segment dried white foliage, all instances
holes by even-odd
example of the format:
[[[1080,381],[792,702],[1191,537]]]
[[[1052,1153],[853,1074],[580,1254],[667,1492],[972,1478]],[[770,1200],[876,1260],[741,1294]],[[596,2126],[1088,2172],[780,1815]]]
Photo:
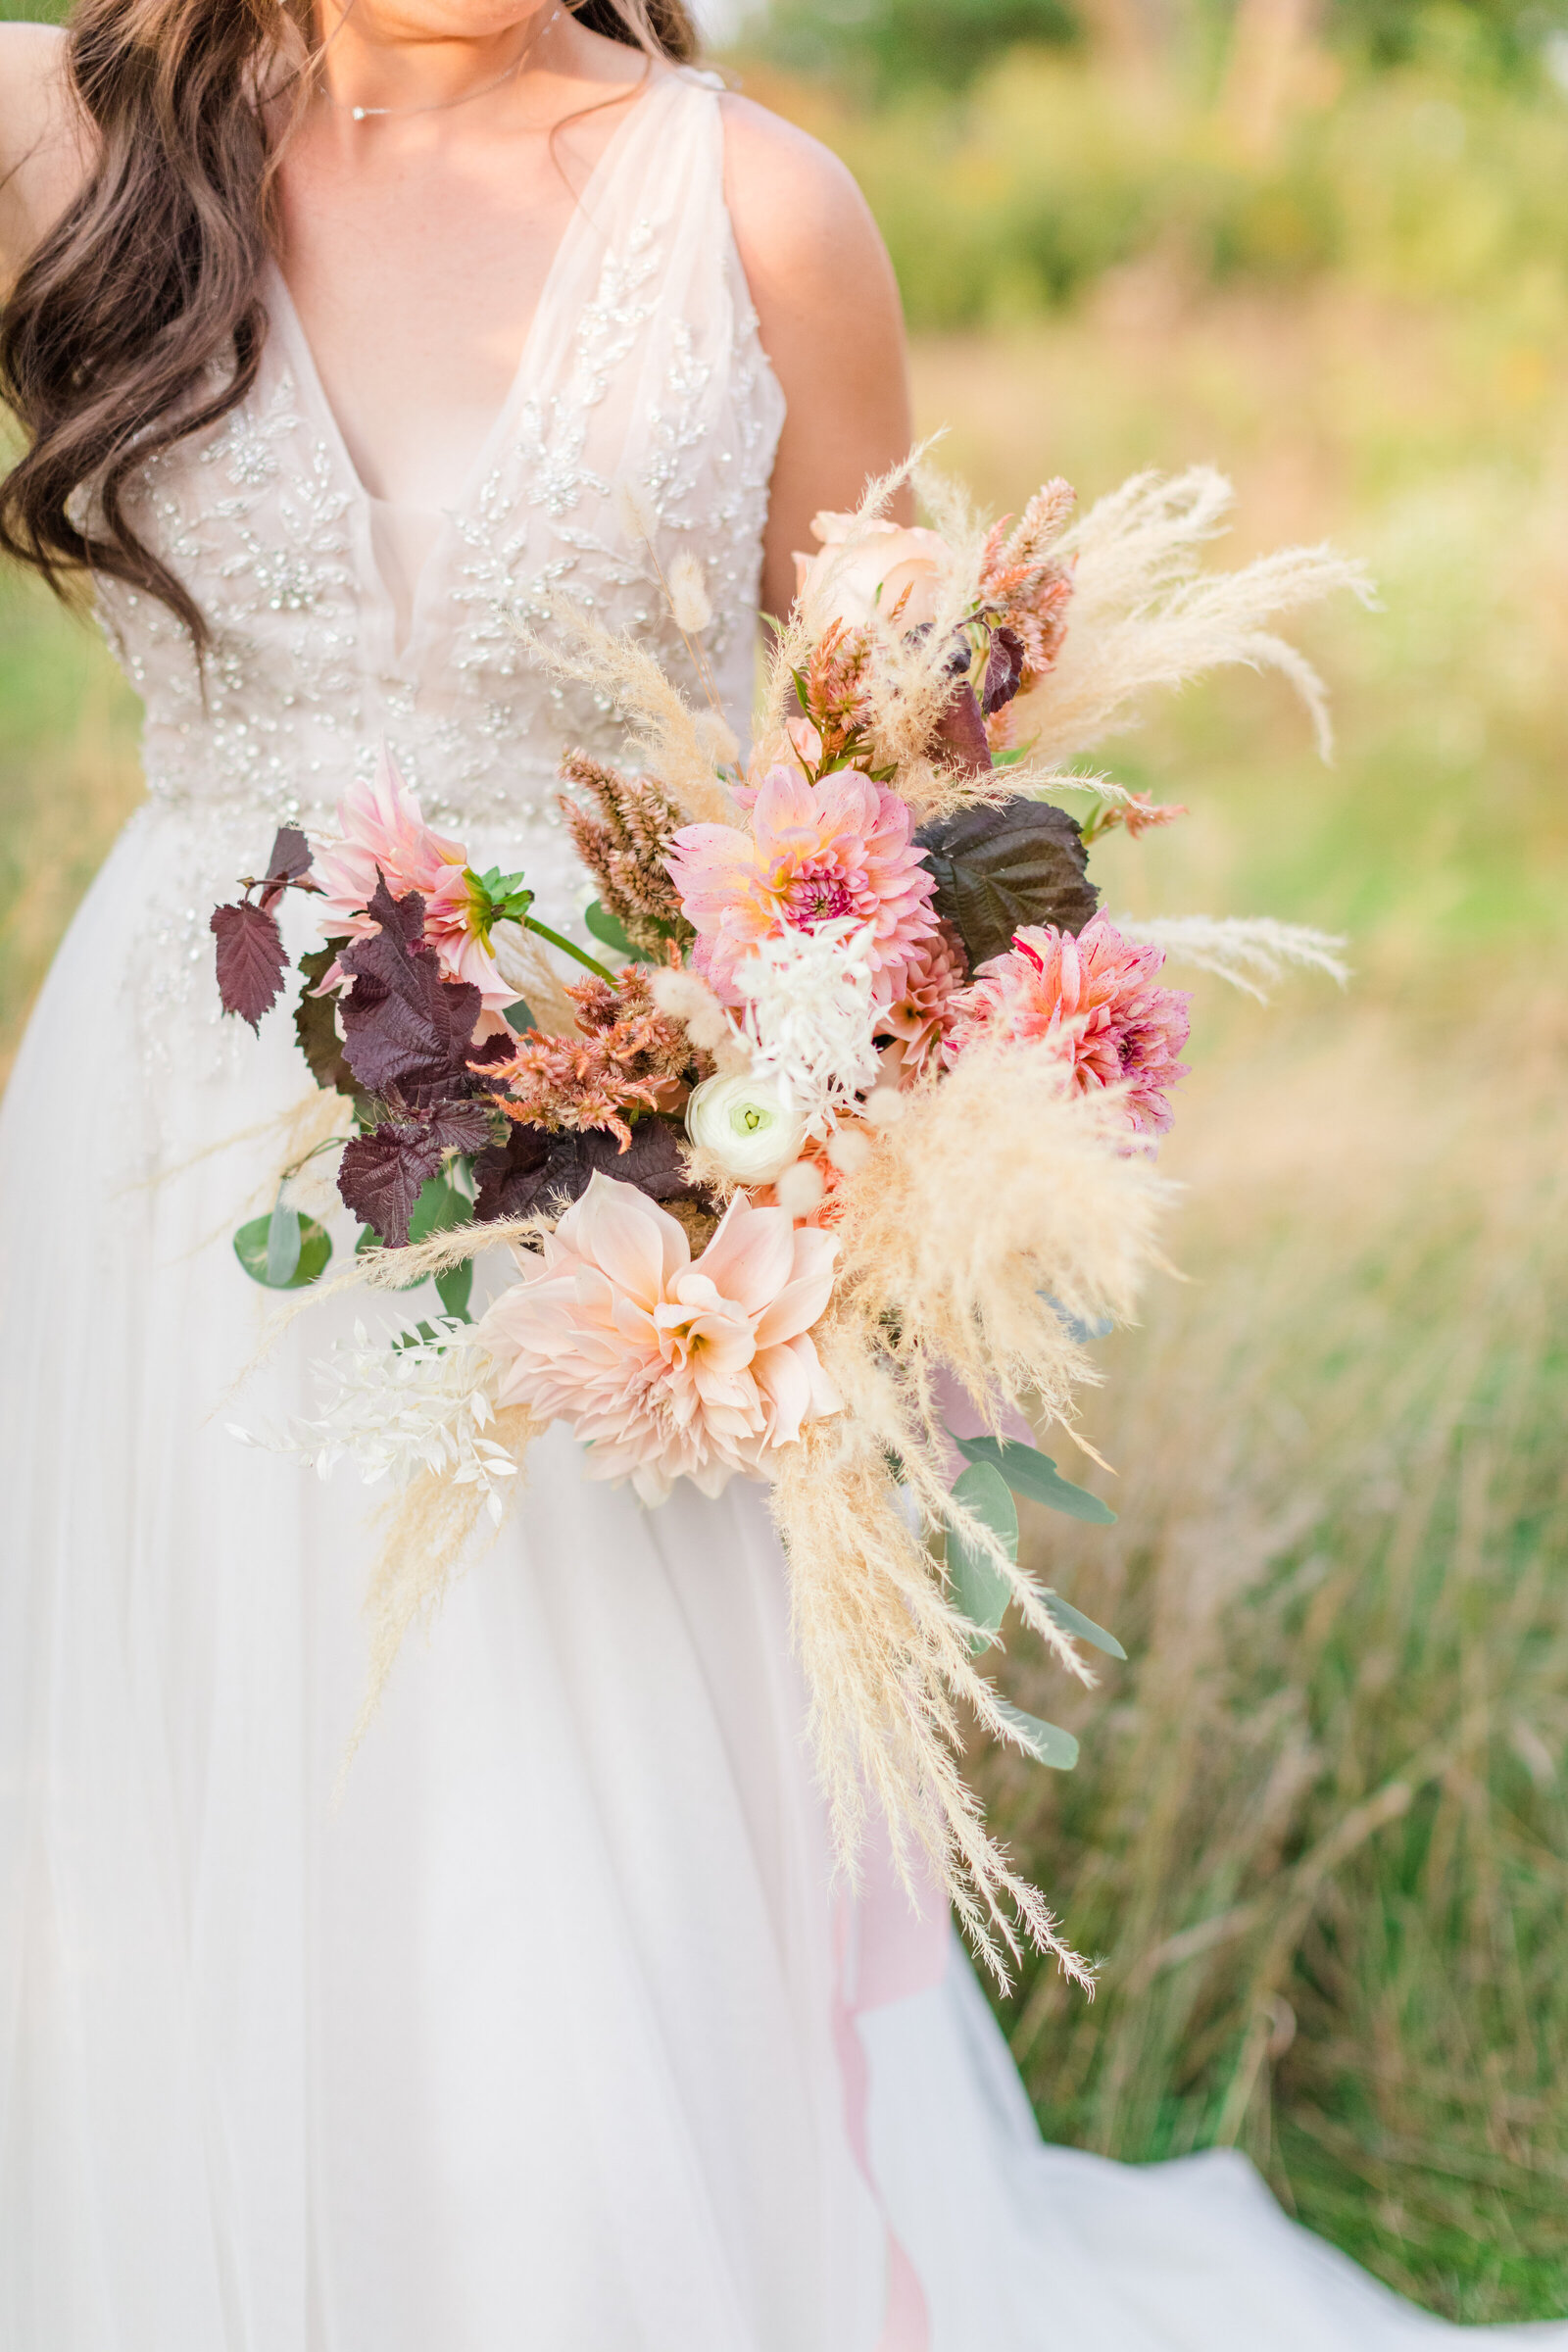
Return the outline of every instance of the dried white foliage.
[[[740,1033],[754,1071],[779,1080],[812,1134],[827,1136],[838,1113],[856,1110],[858,1096],[875,1082],[879,1064],[872,1038],[874,974],[869,957],[870,932],[850,916],[761,942],[736,972],[736,986],[746,1000]]]

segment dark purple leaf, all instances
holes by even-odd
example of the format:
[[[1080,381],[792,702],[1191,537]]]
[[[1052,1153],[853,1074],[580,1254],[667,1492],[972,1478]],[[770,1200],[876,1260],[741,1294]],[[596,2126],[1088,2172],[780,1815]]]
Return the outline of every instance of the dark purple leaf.
[[[216,960],[218,985],[225,1012],[237,1014],[255,1029],[280,994],[286,959],[277,924],[271,913],[245,901],[216,908],[209,923],[217,941]]]
[[[478,1102],[450,1101],[437,1102],[428,1115],[428,1130],[444,1151],[470,1154],[480,1152],[491,1145],[494,1129],[493,1115]]]
[[[557,1210],[581,1197],[596,1171],[633,1185],[657,1201],[706,1198],[686,1176],[681,1124],[662,1116],[646,1115],[634,1124],[631,1144],[622,1152],[613,1136],[603,1130],[554,1133],[538,1126],[513,1122],[504,1141],[474,1160],[476,1221],[486,1221]]]
[[[946,763],[965,774],[986,773],[992,768],[992,756],[979,702],[972,687],[965,683],[956,691],[934,732],[933,751],[946,757]]]
[[[298,967],[307,981],[294,1014],[297,1042],[319,1087],[353,1098],[362,1094],[345,1057],[343,1047],[335,1026],[335,998],[314,994],[341,950],[348,945],[347,939],[337,939],[301,956]]]
[[[921,827],[914,837],[938,878],[934,909],[956,926],[973,967],[1006,951],[1019,925],[1051,925],[1077,935],[1096,910],[1099,893],[1086,878],[1087,858],[1077,823],[1060,807],[1019,797],[999,807],[976,807]]]
[[[980,699],[981,710],[988,717],[1011,701],[1017,693],[1023,669],[1024,648],[1021,638],[1011,629],[1004,625],[994,629]]]
[[[368,1093],[384,1094],[395,1087],[416,1103],[471,1091],[467,1062],[472,1054],[471,1037],[481,1009],[480,992],[469,984],[442,979],[435,956],[423,944],[424,902],[417,892],[396,902],[381,879],[368,908],[381,929],[343,951],[340,961],[354,982],[341,1004],[345,1056],[356,1080]]]
[[[260,903],[264,908],[270,909],[281,897],[289,882],[301,879],[310,869],[311,852],[305,835],[299,828],[281,827],[275,836],[267,870],[267,877]]]
[[[369,1133],[353,1138],[344,1149],[338,1176],[338,1190],[346,1205],[374,1229],[384,1244],[399,1249],[409,1242],[409,1220],[424,1183],[442,1166],[443,1148],[426,1125],[415,1121],[386,1120]]]

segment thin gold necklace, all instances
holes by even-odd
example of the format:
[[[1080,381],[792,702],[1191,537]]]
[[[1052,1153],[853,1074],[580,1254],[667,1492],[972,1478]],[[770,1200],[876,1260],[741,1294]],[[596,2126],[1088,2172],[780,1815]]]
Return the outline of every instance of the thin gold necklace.
[[[490,81],[451,99],[422,106],[396,108],[351,105],[325,90],[328,103],[358,122],[372,119],[405,119],[452,110],[477,100],[501,87],[518,74],[561,13],[558,3],[532,33],[519,54],[503,73]]]

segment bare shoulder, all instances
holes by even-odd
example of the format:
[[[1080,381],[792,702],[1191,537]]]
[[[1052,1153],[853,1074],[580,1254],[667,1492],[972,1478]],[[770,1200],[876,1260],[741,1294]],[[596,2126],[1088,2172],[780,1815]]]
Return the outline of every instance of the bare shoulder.
[[[0,24],[0,277],[12,275],[79,185],[86,160],[86,138],[69,82],[66,36],[55,26],[8,22]]]
[[[882,241],[857,181],[838,156],[805,131],[744,96],[726,92],[721,101],[725,131],[726,191],[739,253],[760,309],[766,296],[792,289],[800,299],[814,303],[825,295],[837,306],[871,297],[881,309],[893,294],[892,272]]]

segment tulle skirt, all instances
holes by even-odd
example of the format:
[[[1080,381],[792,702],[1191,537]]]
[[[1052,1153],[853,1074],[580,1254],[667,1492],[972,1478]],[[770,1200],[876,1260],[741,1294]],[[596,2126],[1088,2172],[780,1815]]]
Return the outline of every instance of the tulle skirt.
[[[149,919],[181,857],[176,814],[148,812],[123,835],[46,982],[0,1121],[0,2352],[1310,2352],[1425,2342],[1443,2331],[1283,2219],[1242,2159],[1216,2155],[1142,2171],[1041,2145],[1001,2038],[956,1946],[916,1993],[865,1965],[866,1925],[835,1886],[789,1647],[783,1567],[757,1489],[652,1509],[587,1480],[564,1429],[535,1446],[517,1509],[402,1658],[362,1749],[342,1768],[367,1671],[359,1607],[374,1542],[365,1491],[238,1445],[229,1430],[312,1410],[311,1360],[376,1304],[318,1303],[248,1373],[276,1308],[234,1260],[233,1225],[263,1207],[301,1073],[284,1013],[233,1041],[210,1024],[206,948]],[[199,960],[192,985],[167,985],[170,954]]]

